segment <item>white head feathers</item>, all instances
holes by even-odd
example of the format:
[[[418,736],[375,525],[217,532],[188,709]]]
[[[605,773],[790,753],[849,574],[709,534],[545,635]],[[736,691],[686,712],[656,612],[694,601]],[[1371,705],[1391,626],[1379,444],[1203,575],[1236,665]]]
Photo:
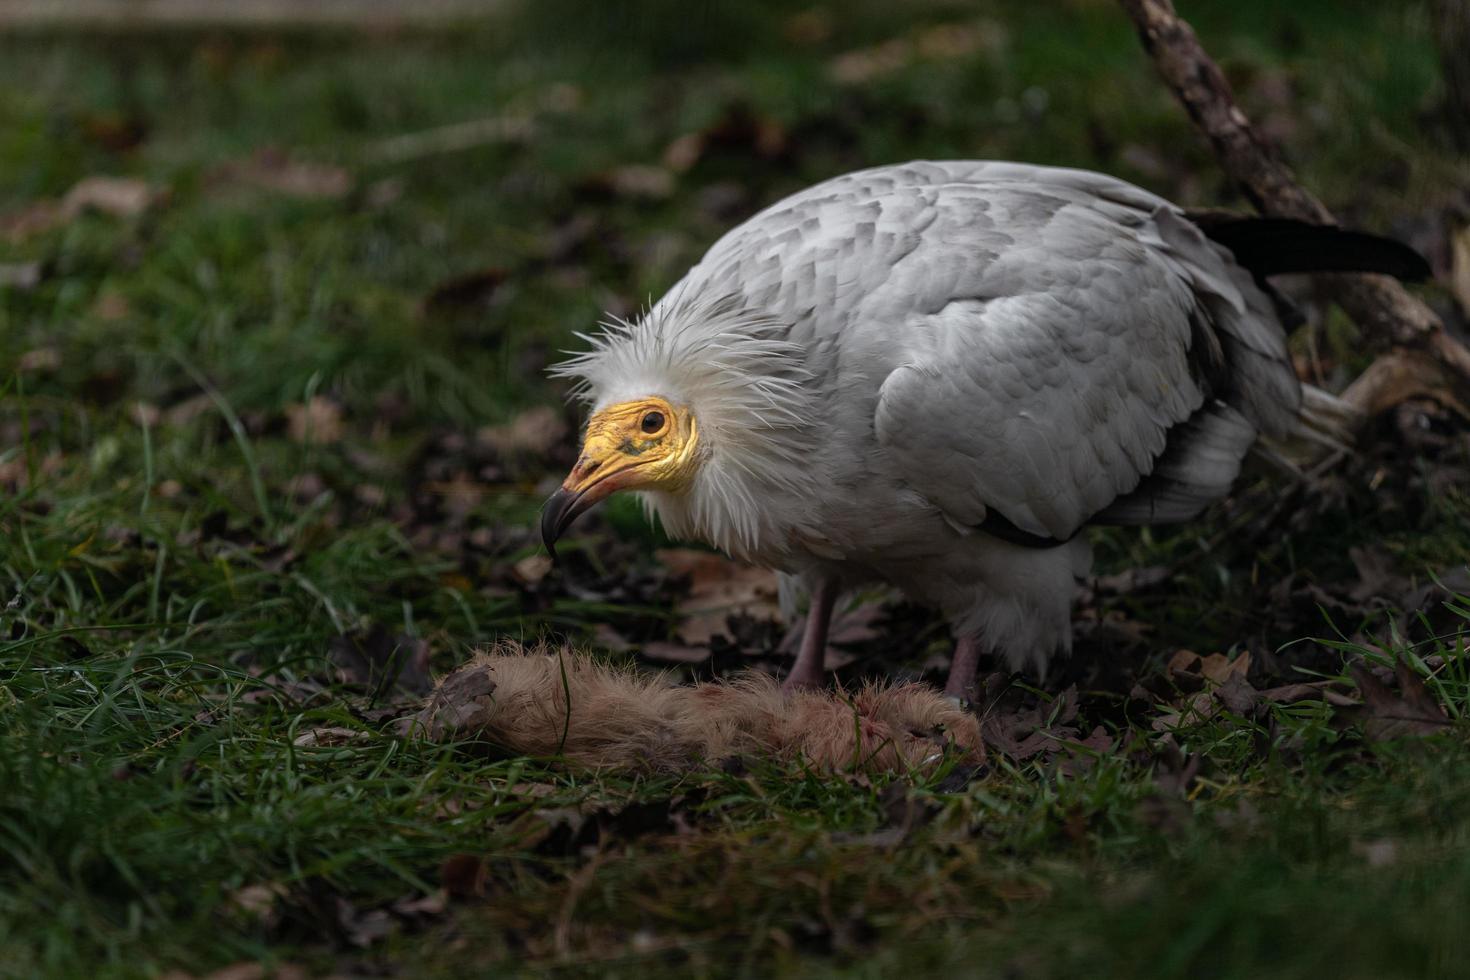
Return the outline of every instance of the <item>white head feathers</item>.
[[[811,374],[804,365],[804,349],[786,340],[787,324],[745,308],[737,296],[706,296],[681,286],[674,289],[636,321],[610,318],[599,335],[579,334],[592,348],[551,369],[552,376],[578,380],[573,393],[593,410],[654,394],[693,412],[700,434],[700,468],[688,493],[677,496],[656,490],[643,497],[672,535],[699,537],[735,556],[753,556],[765,544],[784,539],[789,528],[778,524],[770,506],[772,494],[811,492],[809,456],[813,447]]]

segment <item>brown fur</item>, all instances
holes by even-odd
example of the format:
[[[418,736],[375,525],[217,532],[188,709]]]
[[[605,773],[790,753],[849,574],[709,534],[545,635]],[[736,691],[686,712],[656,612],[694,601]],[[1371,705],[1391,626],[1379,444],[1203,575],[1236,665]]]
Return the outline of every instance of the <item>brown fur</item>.
[[[752,672],[728,682],[675,686],[666,678],[600,664],[570,650],[541,646],[528,651],[509,645],[481,655],[444,678],[415,721],[432,738],[480,736],[494,745],[524,755],[562,758],[580,767],[675,770],[744,755],[767,755],[784,760],[800,759],[821,770],[908,771],[931,768],[952,748],[970,765],[985,760],[977,719],[931,688],[919,684],[867,685],[853,692],[822,690],[783,692],[772,678]]]

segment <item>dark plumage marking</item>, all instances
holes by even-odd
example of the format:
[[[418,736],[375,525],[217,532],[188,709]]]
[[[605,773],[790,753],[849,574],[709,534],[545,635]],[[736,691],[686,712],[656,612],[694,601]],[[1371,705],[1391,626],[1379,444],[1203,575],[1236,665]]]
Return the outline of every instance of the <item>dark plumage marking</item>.
[[[1057,547],[1067,544],[1081,531],[1080,526],[1077,532],[1065,539],[1061,539],[1030,533],[1018,527],[996,510],[989,508],[985,520],[979,525],[979,529],[999,539],[1018,546],[1039,549],[1045,549]]]
[[[1411,247],[1393,239],[1330,225],[1315,224],[1293,219],[1250,216],[1215,210],[1186,211],[1186,216],[1212,240],[1230,250],[1239,264],[1259,278],[1288,273],[1339,272],[1382,273],[1410,282],[1428,279],[1432,271],[1426,259]]]

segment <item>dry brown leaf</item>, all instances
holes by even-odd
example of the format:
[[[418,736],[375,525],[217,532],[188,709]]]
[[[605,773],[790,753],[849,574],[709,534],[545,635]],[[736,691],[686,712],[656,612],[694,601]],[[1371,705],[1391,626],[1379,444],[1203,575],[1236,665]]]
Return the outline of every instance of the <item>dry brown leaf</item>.
[[[1371,740],[1381,740],[1435,734],[1446,730],[1450,723],[1438,701],[1420,678],[1406,662],[1401,659],[1396,662],[1394,673],[1398,684],[1398,692],[1392,691],[1367,668],[1359,664],[1353,666],[1351,674],[1363,697],[1364,733]]]
[[[1213,691],[1216,698],[1226,710],[1238,716],[1247,717],[1252,715],[1261,696],[1246,679],[1243,673],[1233,673]]]
[[[1073,723],[1078,715],[1078,699],[1076,687],[1071,686],[1057,696],[1061,704],[1041,702],[1022,708],[1010,703],[1004,692],[981,709],[982,729],[986,743],[997,748],[1017,761],[1023,761],[1037,755],[1051,755],[1061,750],[1066,743],[1079,741],[1081,733]],[[984,688],[992,689],[992,680],[987,678]]]
[[[1199,665],[1201,661],[1199,655],[1188,649],[1179,649],[1172,654],[1167,664],[1167,668],[1170,673],[1177,674],[1191,673],[1196,674],[1200,673]]]
[[[737,613],[761,620],[779,619],[778,585],[775,572],[735,563],[717,554],[689,549],[663,549],[655,555],[674,575],[689,577],[690,593],[675,609],[681,620],[678,632],[686,644],[707,645],[716,635],[729,635],[727,619]]]
[[[1188,697],[1174,710],[1155,718],[1151,723],[1152,730],[1163,733],[1170,732],[1185,724],[1194,724],[1212,717],[1216,711],[1218,702],[1211,692],[1199,692]]]
[[[73,186],[62,199],[59,215],[61,222],[72,220],[86,211],[93,210],[115,217],[130,217],[137,216],[162,199],[163,193],[146,182],[135,178],[104,176],[92,176],[83,179]]]
[[[537,584],[549,574],[553,567],[551,559],[546,555],[538,553],[523,558],[512,565],[512,575],[524,585],[533,586]]]
[[[1313,682],[1293,683],[1262,690],[1257,692],[1260,698],[1275,703],[1290,704],[1306,700],[1319,699],[1323,698],[1323,689],[1328,682],[1324,681]]]
[[[1223,684],[1233,677],[1245,678],[1250,668],[1251,656],[1250,651],[1245,651],[1233,660],[1222,654],[1216,653],[1200,659],[1200,673],[1209,680],[1217,684]]]

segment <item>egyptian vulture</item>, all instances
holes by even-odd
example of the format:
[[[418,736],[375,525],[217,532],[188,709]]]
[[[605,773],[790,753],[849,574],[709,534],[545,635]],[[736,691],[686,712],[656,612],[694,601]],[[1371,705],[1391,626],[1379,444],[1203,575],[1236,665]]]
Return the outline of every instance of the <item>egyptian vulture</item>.
[[[957,640],[947,692],[968,696],[982,649],[1037,670],[1071,645],[1070,602],[1089,565],[1088,524],[1158,524],[1189,519],[1226,494],[1258,435],[1284,435],[1296,425],[1303,396],[1284,342],[1287,308],[1263,278],[1274,273],[1350,269],[1422,276],[1423,259],[1399,243],[1333,228],[1211,214],[1197,216],[1122,180],[1092,172],[1002,162],[946,161],[878,167],[831,179],[776,203],[723,236],[685,277],[636,321],[615,321],[553,374],[574,379],[590,410],[579,460],[542,513],[542,533],[549,549],[579,513],[617,490],[636,490],[670,535],[707,542],[739,560],[776,569],[810,596],[809,616],[787,686],[820,685],[827,626],[842,591],[880,580],[943,612]]]

